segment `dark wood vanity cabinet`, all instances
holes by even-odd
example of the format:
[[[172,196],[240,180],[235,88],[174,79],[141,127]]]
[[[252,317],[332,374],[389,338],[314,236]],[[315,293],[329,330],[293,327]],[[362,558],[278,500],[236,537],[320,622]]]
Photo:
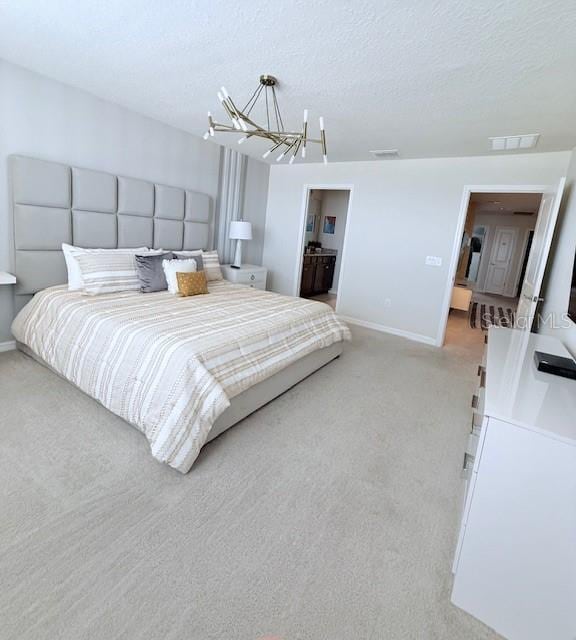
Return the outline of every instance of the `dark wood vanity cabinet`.
[[[336,259],[336,255],[320,255],[308,254],[304,256],[301,283],[300,295],[304,297],[308,297],[328,292],[332,286]]]

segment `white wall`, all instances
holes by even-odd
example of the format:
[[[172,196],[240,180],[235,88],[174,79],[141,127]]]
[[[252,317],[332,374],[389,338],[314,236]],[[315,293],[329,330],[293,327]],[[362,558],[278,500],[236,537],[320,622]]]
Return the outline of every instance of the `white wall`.
[[[430,342],[437,341],[449,268],[464,186],[488,184],[552,184],[565,174],[570,152],[521,155],[342,163],[275,166],[271,168],[263,261],[270,271],[269,284],[273,290],[292,295],[297,292],[297,276],[304,216],[304,195],[307,188],[345,186],[352,187],[346,243],[339,288],[339,313],[393,331]],[[442,267],[425,267],[426,255],[441,256]]]
[[[509,278],[505,290],[502,295],[506,296],[515,297],[517,289],[518,279],[524,257],[528,230],[533,230],[537,219],[537,215],[527,216],[521,216],[510,214],[488,213],[477,213],[474,220],[474,226],[482,226],[487,227],[487,234],[482,250],[480,267],[476,283],[475,290],[481,292],[485,290],[486,278],[491,256],[498,227],[513,227],[519,229],[512,258]]]
[[[576,254],[576,149],[574,149],[567,173],[567,181],[566,190],[562,203],[543,289],[545,302],[543,308],[543,315],[553,314],[557,325],[564,325],[553,329],[549,326],[544,326],[542,331],[559,337],[576,358],[576,324],[565,317],[568,308],[572,271]]]
[[[6,158],[11,154],[21,154],[168,184],[207,193],[216,200],[218,193],[220,146],[98,98],[88,93],[68,86],[0,60],[0,270],[10,271],[12,267],[12,234],[10,229]],[[248,244],[256,262],[261,254],[267,192],[268,166],[252,160],[248,162],[244,206],[255,226],[256,240]],[[14,313],[13,295],[10,287],[0,287],[0,343],[11,338],[9,329]]]
[[[349,192],[345,190],[340,191],[336,190],[321,191],[322,197],[321,215],[318,238],[324,248],[336,250],[337,252],[333,283],[331,291],[334,293],[338,291],[339,281],[339,277],[346,224],[349,199]],[[323,233],[324,219],[327,215],[336,217],[335,234],[327,234]]]

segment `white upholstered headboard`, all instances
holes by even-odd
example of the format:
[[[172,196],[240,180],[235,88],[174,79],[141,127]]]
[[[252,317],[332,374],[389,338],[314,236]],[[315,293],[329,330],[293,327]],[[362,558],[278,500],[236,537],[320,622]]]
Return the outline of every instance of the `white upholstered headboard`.
[[[110,248],[146,246],[171,250],[210,249],[213,202],[208,195],[184,189],[21,156],[10,156],[9,161],[9,178],[13,218],[16,288],[16,294],[32,294],[46,287],[67,282],[67,274],[61,246],[63,242],[86,248]]]

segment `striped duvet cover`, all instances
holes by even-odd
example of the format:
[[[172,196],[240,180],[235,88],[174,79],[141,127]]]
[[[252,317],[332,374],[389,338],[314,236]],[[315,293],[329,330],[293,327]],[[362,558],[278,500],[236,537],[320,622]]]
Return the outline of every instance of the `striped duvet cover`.
[[[312,352],[349,338],[349,331],[328,306],[317,302],[283,296],[221,281],[208,283],[210,294],[183,298],[164,292],[154,293],[122,292],[92,297],[68,291],[66,286],[51,287],[37,294],[15,319],[12,329],[14,336],[59,373],[114,413],[138,428],[147,438],[155,458],[184,473],[190,469],[217,418],[230,405],[230,399]]]

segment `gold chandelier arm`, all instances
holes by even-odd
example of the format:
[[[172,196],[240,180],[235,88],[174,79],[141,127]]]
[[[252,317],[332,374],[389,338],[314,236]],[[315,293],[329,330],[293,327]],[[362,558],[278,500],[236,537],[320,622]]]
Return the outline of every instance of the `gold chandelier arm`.
[[[303,138],[302,155],[303,160],[306,156],[307,133],[308,119],[308,110],[306,109],[304,110],[303,121],[303,125],[302,136]]]
[[[287,143],[284,139],[276,144],[264,153],[262,156],[264,158],[268,157],[268,156],[282,145]]]
[[[323,156],[327,156],[326,140],[325,135],[325,131],[323,130],[321,130],[321,140],[319,141],[322,146]]]
[[[255,127],[254,130],[250,130],[246,131],[246,136],[255,136],[269,139],[273,139],[277,142],[282,142],[286,144],[291,144],[293,139],[301,140],[301,144],[310,143],[322,144],[322,139],[310,138],[304,138],[303,133],[301,132],[292,132],[268,131],[260,127],[259,127],[250,121],[248,123]],[[238,133],[238,130],[232,126],[212,121],[215,131],[224,132],[229,131],[234,133]]]
[[[321,141],[323,157],[323,161],[326,165],[327,161],[327,157],[326,144],[325,134],[324,121],[323,117],[320,117],[319,120],[320,129],[321,137]]]
[[[288,147],[288,148],[283,151],[277,158],[276,161],[279,162],[283,159],[285,155],[289,153],[292,149],[298,142],[298,139],[295,139]]]
[[[244,114],[238,110],[235,104],[230,96],[227,96],[226,98],[230,106],[235,117],[241,128],[245,131],[247,131]]]

